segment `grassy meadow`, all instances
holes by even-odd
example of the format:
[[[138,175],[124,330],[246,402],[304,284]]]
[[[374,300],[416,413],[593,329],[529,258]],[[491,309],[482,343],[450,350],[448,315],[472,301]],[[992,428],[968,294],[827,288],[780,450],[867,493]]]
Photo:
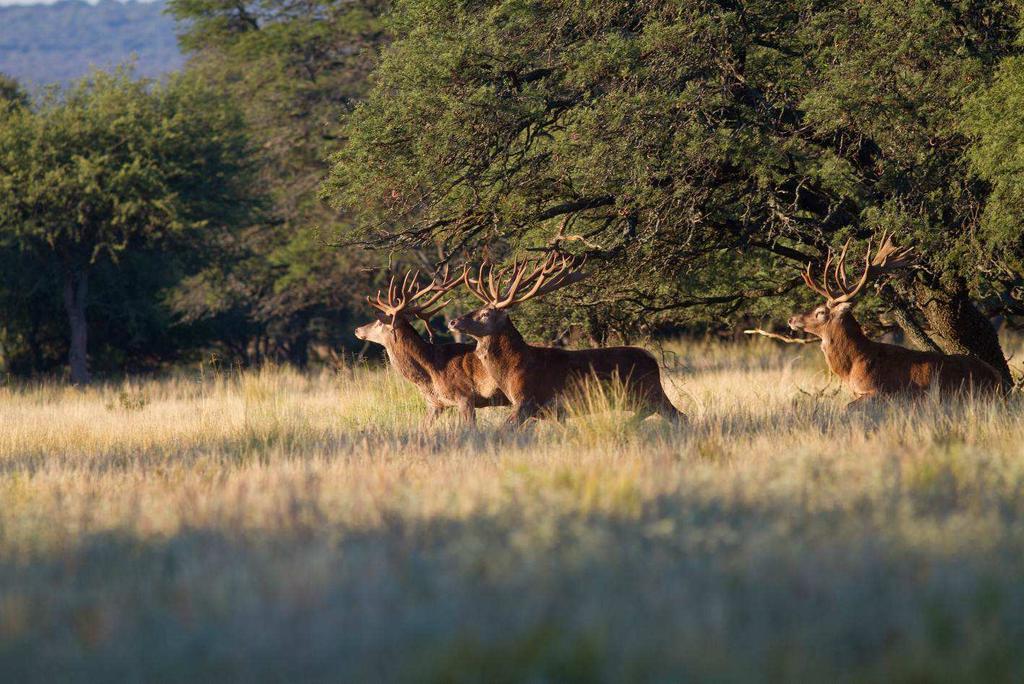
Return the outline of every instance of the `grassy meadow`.
[[[424,406],[410,385],[381,367],[363,366],[309,375],[279,368],[237,373],[184,372],[162,380],[99,385],[83,391],[47,384],[0,387],[0,668],[4,681],[412,681],[445,682],[560,681],[1023,681],[1024,669],[1024,427],[1020,401],[924,402],[845,412],[850,396],[829,378],[817,346],[782,346],[758,339],[746,344],[679,344],[663,357],[672,367],[666,390],[692,421],[679,428],[654,417],[637,424],[621,411],[614,393],[595,391],[577,401],[564,422],[543,422],[513,434],[499,428],[507,409],[482,409],[479,429],[463,430],[452,417],[428,433],[418,429]]]

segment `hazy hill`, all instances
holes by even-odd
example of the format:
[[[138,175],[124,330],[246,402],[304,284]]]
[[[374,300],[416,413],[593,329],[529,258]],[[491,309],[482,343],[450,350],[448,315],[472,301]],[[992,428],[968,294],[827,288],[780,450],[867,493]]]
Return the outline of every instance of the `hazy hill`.
[[[176,69],[184,62],[176,44],[173,19],[163,14],[163,2],[122,2],[115,0],[103,0],[95,5],[74,0],[45,5],[0,7],[0,70],[33,85],[71,80],[87,72],[91,66],[107,67],[121,63],[135,56],[138,74],[152,76]]]

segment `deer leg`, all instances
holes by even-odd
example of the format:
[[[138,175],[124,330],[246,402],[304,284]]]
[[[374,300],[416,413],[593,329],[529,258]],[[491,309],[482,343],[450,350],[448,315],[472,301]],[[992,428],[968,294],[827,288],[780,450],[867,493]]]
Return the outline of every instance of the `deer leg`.
[[[460,415],[464,423],[470,426],[474,426],[476,422],[475,413],[475,407],[472,399],[465,399],[460,401],[459,408]]]
[[[876,392],[872,392],[859,395],[845,406],[846,411],[855,411],[862,410],[871,406],[877,400],[878,396]]]
[[[530,400],[513,401],[512,410],[507,420],[507,425],[514,427],[519,427],[527,420],[537,414],[538,408],[536,404]]]
[[[645,388],[645,396],[637,415],[637,422],[641,421],[648,416],[656,413],[664,419],[676,424],[687,421],[687,417],[673,405],[663,390],[659,379],[653,377],[651,382]]]
[[[637,426],[650,416],[656,414],[666,420],[676,424],[685,418],[667,399],[663,402],[659,401],[644,401],[638,408],[630,422],[632,426]]]
[[[427,407],[427,412],[421,422],[420,429],[422,430],[426,430],[430,428],[435,424],[443,409],[442,405],[428,404]]]
[[[665,419],[675,424],[684,424],[688,422],[686,414],[679,410],[669,401],[667,397],[663,396],[658,402],[655,407],[655,412]]]

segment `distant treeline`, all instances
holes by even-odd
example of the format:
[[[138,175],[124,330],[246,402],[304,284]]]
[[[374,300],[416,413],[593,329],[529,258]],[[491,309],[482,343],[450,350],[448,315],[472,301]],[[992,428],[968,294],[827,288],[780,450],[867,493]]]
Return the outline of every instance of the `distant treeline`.
[[[351,331],[368,313],[360,303],[384,275],[367,269],[379,265],[381,256],[367,257],[361,249],[332,247],[351,219],[331,209],[316,196],[343,121],[366,91],[370,72],[388,35],[381,19],[388,5],[375,1],[242,4],[217,0],[185,0],[173,4],[184,49],[192,58],[187,69],[162,84],[141,79],[142,63],[108,76],[96,71],[68,84],[61,92],[32,94],[15,79],[0,77],[0,370],[17,375],[70,372],[72,380],[84,383],[93,371],[106,374],[157,369],[169,363],[214,358],[227,365],[277,361],[302,365],[359,348]],[[113,13],[132,8],[174,26],[175,17],[159,15],[159,5],[100,5]],[[121,41],[147,41],[125,26],[118,34]],[[74,24],[75,41],[88,41],[88,24]],[[88,15],[98,9],[77,4],[64,6]],[[83,66],[66,54],[59,59],[69,69]]]
[[[167,0],[188,63],[180,74],[159,85],[138,79],[147,69],[85,78],[59,94],[27,96],[15,80],[0,81],[0,358],[10,373],[64,372],[79,382],[96,372],[146,369],[214,354],[225,362],[285,361],[300,365],[358,345],[351,328],[372,316],[363,299],[387,281],[387,267],[430,269],[442,261],[508,260],[554,248],[589,259],[587,287],[569,288],[517,313],[517,323],[534,339],[572,332],[592,340],[733,329],[742,319],[783,321],[793,307],[811,303],[799,271],[849,242],[855,254],[886,231],[915,252],[914,264],[888,277],[860,306],[886,315],[916,346],[977,356],[1010,375],[991,318],[1019,327],[1024,320],[1024,22],[1020,3],[859,0],[742,3],[677,0],[534,1],[338,0]],[[60,5],[83,12],[154,11],[157,6]],[[32,44],[9,20],[23,10],[7,10],[3,29]],[[75,41],[88,41],[87,24],[74,24]]]
[[[67,83],[84,75],[93,67],[110,68],[134,58],[137,73],[142,76],[158,76],[178,69],[184,64],[184,57],[178,49],[173,18],[164,13],[165,3],[159,0],[152,2],[105,0],[95,4],[72,0],[52,4],[0,7],[0,70],[34,87],[50,83]]]

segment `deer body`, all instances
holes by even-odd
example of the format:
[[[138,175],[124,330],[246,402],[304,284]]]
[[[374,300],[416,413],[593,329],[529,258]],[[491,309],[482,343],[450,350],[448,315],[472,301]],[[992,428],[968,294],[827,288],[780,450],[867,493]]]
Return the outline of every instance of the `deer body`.
[[[476,356],[472,345],[458,343],[436,344],[425,341],[407,320],[398,318],[389,333],[380,329],[384,327],[380,322],[357,328],[357,337],[383,344],[390,363],[397,372],[419,389],[428,406],[426,424],[430,424],[446,408],[456,408],[467,422],[475,422],[475,409],[490,406],[508,406],[509,402],[491,379]],[[378,331],[371,330],[375,326],[379,326]]]
[[[393,277],[385,301],[379,292],[376,301],[367,298],[371,305],[380,310],[376,320],[355,330],[357,338],[382,345],[392,366],[419,389],[429,408],[423,426],[429,426],[445,408],[457,408],[465,421],[475,423],[475,408],[508,405],[508,401],[488,375],[475,355],[473,346],[459,343],[437,344],[423,339],[409,321],[409,317],[419,317],[429,326],[429,317],[445,305],[438,300],[459,281],[448,280],[445,272],[442,282],[420,287],[414,275],[407,275],[399,287]]]
[[[518,424],[535,415],[589,376],[604,381],[618,380],[625,383],[627,390],[645,412],[655,412],[674,421],[681,416],[664,393],[660,380],[660,369],[655,358],[643,349],[632,347],[620,347],[580,350],[570,350],[529,345],[507,318],[507,325],[494,334],[479,336],[475,354],[484,369],[512,404],[513,410],[509,420]]]
[[[821,285],[815,282],[810,264],[804,274],[804,280],[808,287],[824,297],[826,302],[808,313],[793,315],[788,323],[792,329],[805,331],[822,339],[821,348],[831,370],[849,385],[859,401],[881,396],[918,395],[935,387],[944,395],[966,392],[998,392],[1002,387],[1002,378],[992,366],[974,357],[913,350],[870,340],[852,314],[852,300],[874,276],[888,268],[897,268],[905,265],[910,250],[898,250],[884,234],[878,252],[872,260],[870,246],[866,255],[863,274],[855,287],[848,288],[844,264],[848,245],[834,262],[831,252],[825,265]]]
[[[452,329],[470,335],[477,340],[476,356],[488,374],[514,406],[509,422],[520,424],[568,393],[581,381],[593,376],[600,380],[617,380],[623,383],[630,397],[638,402],[642,413],[656,412],[674,421],[684,417],[670,402],[661,386],[659,365],[650,354],[640,348],[628,347],[575,350],[533,346],[526,343],[508,316],[507,308],[580,280],[582,274],[574,270],[575,261],[563,257],[559,264],[554,253],[527,274],[527,263],[513,265],[510,272],[502,271],[496,275],[485,264],[474,281],[466,270],[462,281],[486,306],[449,322]]]
[[[964,355],[946,355],[939,353],[907,349],[899,346],[872,341],[863,332],[859,324],[850,313],[846,312],[821,330],[821,348],[831,370],[844,381],[859,398],[903,394],[918,394],[936,386],[944,394],[975,391],[994,392],[1001,388],[1001,379],[995,369],[983,361]]]
[[[471,422],[476,418],[473,409],[490,406],[509,405],[508,401],[501,393],[474,354],[474,346],[460,343],[434,344],[424,340],[408,321],[399,318],[394,327],[394,335],[382,341],[391,365],[404,377],[418,387],[433,414],[449,407],[458,408],[465,418]]]

